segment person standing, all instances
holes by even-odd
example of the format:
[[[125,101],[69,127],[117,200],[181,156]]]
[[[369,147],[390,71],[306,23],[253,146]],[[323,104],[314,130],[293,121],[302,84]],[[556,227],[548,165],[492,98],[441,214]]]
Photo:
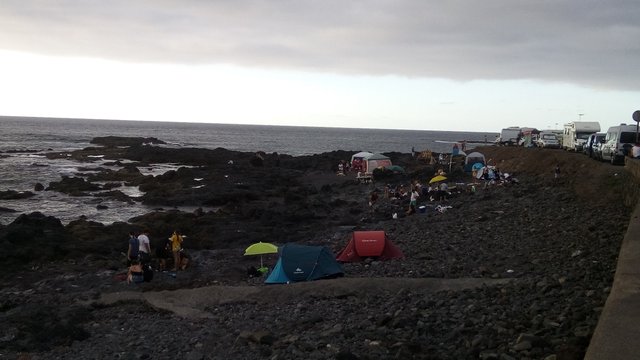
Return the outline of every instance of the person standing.
[[[182,249],[183,236],[180,234],[179,230],[175,230],[170,238],[172,246],[172,250],[174,261],[174,267],[171,271],[176,271],[179,269],[181,261],[180,254],[180,252]]]
[[[129,234],[128,244],[127,257],[127,266],[131,265],[132,261],[137,260],[139,260],[139,243],[138,239],[133,231],[132,230]]]
[[[558,180],[560,176],[560,172],[561,173],[559,164],[556,164],[556,166],[554,170],[554,177],[555,181],[559,181]]]
[[[419,194],[416,188],[414,187],[413,186],[411,191],[410,198],[410,206],[408,211],[407,214],[413,214],[416,212],[417,200],[419,196]]]
[[[151,258],[151,254],[150,241],[148,236],[149,234],[149,230],[145,229],[142,234],[138,235],[139,247],[140,259],[142,264],[145,265],[149,263]]]
[[[172,250],[172,243],[171,238],[165,238],[164,242],[156,248],[156,256],[159,262],[159,271],[166,271],[167,266],[167,260],[173,257]]]

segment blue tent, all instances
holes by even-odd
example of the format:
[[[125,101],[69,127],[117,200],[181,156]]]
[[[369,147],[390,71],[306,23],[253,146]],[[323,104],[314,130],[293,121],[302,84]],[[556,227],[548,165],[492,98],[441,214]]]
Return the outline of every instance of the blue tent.
[[[298,245],[299,244],[286,244],[280,248],[280,258],[265,281],[268,284],[277,284],[302,281],[307,281],[342,276],[343,272],[341,265],[336,261],[335,257],[327,247]]]
[[[464,168],[465,172],[471,172],[475,168],[482,167],[486,165],[485,156],[481,153],[477,152],[473,152],[469,154],[468,154],[465,160],[465,163]],[[475,165],[478,164],[480,165]]]

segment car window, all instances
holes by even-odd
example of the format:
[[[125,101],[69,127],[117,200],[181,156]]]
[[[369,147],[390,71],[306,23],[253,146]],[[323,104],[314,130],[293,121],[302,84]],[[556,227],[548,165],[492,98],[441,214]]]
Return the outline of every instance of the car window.
[[[622,143],[635,143],[636,139],[636,133],[630,132],[623,132],[622,134],[621,132],[620,141]]]

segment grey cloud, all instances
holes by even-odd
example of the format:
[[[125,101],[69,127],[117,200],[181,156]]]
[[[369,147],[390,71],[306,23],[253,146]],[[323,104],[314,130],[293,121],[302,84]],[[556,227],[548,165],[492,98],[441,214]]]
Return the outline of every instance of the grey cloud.
[[[218,1],[185,0],[181,1],[27,1],[9,0],[0,3],[0,48],[57,55],[86,56],[138,62],[193,63],[228,63],[242,66],[317,71],[344,74],[396,75],[410,77],[435,77],[466,81],[478,79],[527,79],[562,82],[603,88],[640,90],[640,76],[636,70],[640,59],[640,7],[633,1],[560,0],[556,1],[495,0],[473,1],[452,0],[446,1],[300,1],[252,1],[248,0]]]

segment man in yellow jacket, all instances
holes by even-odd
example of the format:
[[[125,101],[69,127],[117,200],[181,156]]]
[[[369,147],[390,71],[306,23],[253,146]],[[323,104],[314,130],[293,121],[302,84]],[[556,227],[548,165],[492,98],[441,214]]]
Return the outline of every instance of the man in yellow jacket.
[[[170,238],[174,261],[174,266],[173,271],[177,271],[180,266],[180,252],[182,248],[183,237],[178,230],[175,230]]]

